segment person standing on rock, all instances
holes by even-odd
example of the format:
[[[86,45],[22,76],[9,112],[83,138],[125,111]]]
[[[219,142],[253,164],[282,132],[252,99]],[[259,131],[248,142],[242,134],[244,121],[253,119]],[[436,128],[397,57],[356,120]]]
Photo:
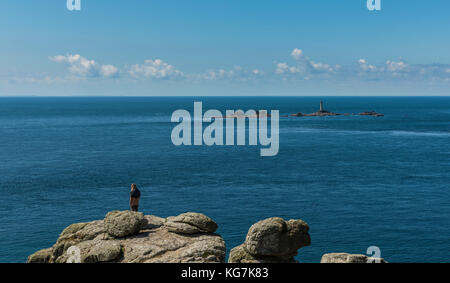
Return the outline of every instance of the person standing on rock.
[[[140,196],[141,194],[136,184],[132,184],[131,187],[130,195],[130,199],[129,203],[131,211],[135,211],[136,212],[138,211]]]

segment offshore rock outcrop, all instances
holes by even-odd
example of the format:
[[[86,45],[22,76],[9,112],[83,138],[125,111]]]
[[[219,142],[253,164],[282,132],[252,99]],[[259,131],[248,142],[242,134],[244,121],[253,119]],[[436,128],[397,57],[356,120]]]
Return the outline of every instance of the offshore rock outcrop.
[[[320,101],[320,109],[316,112],[308,114],[304,114],[299,112],[300,113],[298,113],[290,115],[296,117],[311,116],[338,116],[342,114],[335,113],[328,111],[323,108],[323,101]]]
[[[65,263],[69,262],[92,263],[109,262],[132,263],[155,263],[159,262],[170,263],[193,262],[204,263],[219,263],[225,261],[226,248],[224,240],[218,235],[214,233],[217,228],[217,224],[205,215],[197,213],[187,213],[174,217],[170,217],[166,219],[154,216],[145,216],[141,213],[128,211],[115,211],[107,214],[104,220],[73,224],[63,230],[54,246],[37,252],[29,256],[27,263]]]
[[[290,116],[297,117],[313,117],[317,116],[321,117],[326,116],[338,116],[342,115],[342,114],[331,112],[324,110],[323,111],[319,111],[312,113],[308,114],[304,114],[299,112],[300,113],[293,114]]]
[[[294,258],[297,254],[297,250],[305,246],[310,245],[311,241],[308,231],[309,227],[307,223],[301,220],[292,220],[286,221],[281,218],[275,217],[260,221],[251,226],[247,234],[245,242],[231,250],[228,262],[231,263],[287,263],[296,262]]]
[[[326,116],[338,116],[342,115],[347,116],[351,115],[348,113],[341,114],[328,111],[323,108],[323,101],[320,101],[320,109],[314,113],[306,114],[300,112],[298,113],[292,114],[289,116],[298,117],[313,117],[317,116],[321,117]],[[367,112],[362,112],[357,115],[367,116],[380,117],[384,116],[383,114],[375,112],[376,111],[365,111]]]
[[[383,117],[384,115],[385,114],[378,113],[374,111],[365,111],[367,112],[362,112],[357,115],[368,116],[379,117]]]

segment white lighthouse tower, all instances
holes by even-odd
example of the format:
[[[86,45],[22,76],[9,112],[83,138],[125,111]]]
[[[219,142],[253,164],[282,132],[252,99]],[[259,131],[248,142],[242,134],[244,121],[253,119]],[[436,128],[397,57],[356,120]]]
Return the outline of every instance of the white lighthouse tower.
[[[319,112],[324,112],[323,106],[323,102],[321,99],[320,104],[320,108]]]

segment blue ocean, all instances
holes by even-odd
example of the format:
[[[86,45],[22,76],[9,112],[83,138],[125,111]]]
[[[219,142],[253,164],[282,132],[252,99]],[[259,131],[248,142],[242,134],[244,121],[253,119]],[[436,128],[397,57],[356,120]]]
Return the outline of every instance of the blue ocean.
[[[319,262],[322,254],[332,252],[365,253],[370,246],[379,246],[383,258],[390,262],[450,262],[450,97],[159,97],[101,97],[15,98],[0,98],[0,262],[25,262],[28,255],[40,249],[52,246],[63,229],[73,223],[103,219],[108,210],[127,210],[130,183],[137,183],[142,193],[140,210],[145,213],[166,217],[189,211],[205,213],[219,224],[218,233],[225,239],[228,251],[243,242],[250,225],[265,218],[277,216],[287,219],[302,219],[310,225],[311,246],[300,249],[297,259],[301,262]],[[202,101],[204,110],[264,109],[279,110],[281,115],[296,113],[311,113],[318,110],[321,99],[326,109],[338,113],[355,113],[374,110],[386,116],[280,117],[280,153],[273,157],[260,157],[260,146],[173,146],[170,133],[176,124],[170,122],[173,111],[183,108],[193,113],[194,101]]]

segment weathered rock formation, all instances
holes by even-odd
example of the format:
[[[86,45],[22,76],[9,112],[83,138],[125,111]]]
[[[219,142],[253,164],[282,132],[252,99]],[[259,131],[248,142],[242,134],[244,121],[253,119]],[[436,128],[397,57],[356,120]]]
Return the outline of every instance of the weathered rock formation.
[[[217,224],[205,215],[197,213],[186,213],[178,216],[165,219],[154,216],[145,216],[141,213],[128,211],[115,211],[107,214],[104,220],[100,220],[87,223],[72,224],[63,231],[53,247],[39,251],[29,257],[27,263],[58,263],[75,262],[88,263],[109,262],[138,263],[163,262],[167,263],[174,262],[196,262],[217,263],[224,262],[226,250],[224,241],[220,236],[214,233],[217,228]]]
[[[47,263],[51,261],[52,255],[52,248],[47,248],[49,249],[44,249],[37,252],[29,256],[27,262],[38,263]]]
[[[325,254],[322,256],[321,263],[386,263],[383,258],[371,258],[365,255],[359,254],[337,253],[328,253],[330,254]]]
[[[221,263],[225,261],[226,250],[224,241],[221,236],[215,233],[218,226],[212,219],[203,214],[190,212],[173,217],[163,218],[130,211],[114,211],[107,214],[104,220],[73,224],[64,229],[54,245],[50,248],[41,250],[29,256],[27,263],[67,263],[71,262],[90,263],[116,262],[121,263]],[[249,229],[244,243],[232,249],[230,253],[228,263],[292,263],[296,262],[294,258],[300,248],[310,245],[309,225],[301,220],[292,220],[286,221],[279,217],[275,217],[260,221],[252,225]],[[324,254],[320,263],[359,263],[380,262],[385,263],[384,259],[376,259],[361,255],[341,253]]]
[[[107,214],[104,220],[104,225],[107,233],[112,237],[119,238],[127,236],[132,235],[138,234],[141,229],[148,223],[143,213],[126,211],[112,211]]]
[[[258,222],[251,226],[247,234],[245,242],[231,250],[228,263],[258,263],[281,262],[295,262],[294,258],[297,254],[297,250],[302,247],[310,245],[310,237],[308,233],[309,227],[306,222],[299,220],[292,220],[286,221],[281,218],[276,217],[266,219]]]
[[[210,233],[217,231],[218,226],[213,220],[205,215],[198,213],[194,213],[186,213],[179,215],[175,217],[168,217],[164,225],[167,230],[171,232],[183,234]]]

